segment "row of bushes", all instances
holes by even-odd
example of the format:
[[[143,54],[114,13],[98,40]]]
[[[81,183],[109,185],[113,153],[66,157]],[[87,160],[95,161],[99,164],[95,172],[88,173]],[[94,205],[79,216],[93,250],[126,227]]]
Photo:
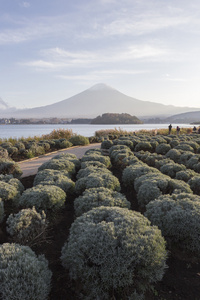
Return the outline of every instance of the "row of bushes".
[[[52,139],[40,139],[42,140],[34,139],[21,139],[17,141],[14,140],[10,141],[5,141],[0,143],[0,157],[3,158],[11,158],[15,161],[17,161],[45,154],[53,151],[78,145],[86,145],[90,143],[89,139],[83,136],[79,135],[71,135],[67,138]]]
[[[155,152],[159,154],[165,154],[171,149],[175,149],[185,151],[190,151],[194,153],[200,153],[200,140],[199,135],[187,135],[175,136],[171,135],[167,136],[156,136],[142,135],[138,135],[122,136],[118,138],[113,140],[107,139],[102,142],[102,149],[108,149],[114,145],[126,145],[133,151],[139,151],[143,150],[144,151]]]
[[[192,189],[198,194],[198,185],[195,177],[190,178],[190,185],[183,181],[170,178],[169,176],[162,174],[159,170],[144,163],[135,156],[127,146],[117,145],[110,148],[109,153],[113,165],[117,168],[121,167],[122,172],[122,181],[124,186],[131,191],[137,194],[137,200],[140,208],[153,224],[158,226],[161,230],[168,243],[168,248],[172,249],[178,247],[189,254],[199,258],[200,254],[200,243],[198,237],[198,233],[200,228],[198,220],[200,216],[200,197],[193,194]],[[156,161],[155,156],[159,156],[157,163],[163,171],[166,166],[166,162],[163,158],[163,156],[151,154],[154,156],[154,161]],[[184,166],[179,167],[186,172]],[[145,156],[145,160],[148,160],[148,154]],[[153,161],[152,156],[150,161]]]
[[[0,246],[0,294],[5,300],[20,299],[35,299],[47,300],[50,290],[52,273],[48,267],[48,262],[43,255],[36,256],[30,247],[36,245],[45,239],[48,226],[54,219],[58,211],[64,207],[67,196],[73,195],[75,191],[75,183],[72,179],[80,167],[80,162],[74,154],[62,154],[56,156],[48,162],[43,164],[36,175],[34,180],[33,187],[25,190],[19,180],[10,175],[1,175],[0,180],[0,194],[2,198],[0,200],[0,222],[6,221],[6,231],[9,236],[8,241],[11,243],[5,243]]]
[[[183,152],[180,156],[180,157],[179,161],[185,162],[185,164],[175,163],[173,159],[168,158],[171,156],[171,151],[176,151],[174,150],[170,150],[167,154],[166,156],[158,155],[155,153],[149,153],[147,150],[146,152],[142,151],[135,153],[136,157],[138,158],[149,165],[158,169],[164,174],[176,179],[185,181],[189,184],[192,190],[195,194],[200,195],[200,177],[199,173],[195,172],[196,171],[190,169],[192,157],[186,163],[184,159],[188,157],[187,153]],[[194,166],[196,166],[195,163]]]
[[[76,191],[79,195],[74,202],[74,206],[76,218],[71,227],[68,241],[63,245],[61,257],[62,265],[69,270],[70,277],[81,284],[82,299],[111,299],[117,296],[121,299],[143,299],[145,291],[156,281],[161,280],[166,266],[166,257],[165,242],[156,226],[151,226],[149,221],[139,213],[130,210],[130,203],[123,194],[120,193],[120,185],[118,179],[113,175],[109,169],[111,166],[110,159],[102,155],[101,150],[88,150],[81,160],[81,168],[77,174]]]

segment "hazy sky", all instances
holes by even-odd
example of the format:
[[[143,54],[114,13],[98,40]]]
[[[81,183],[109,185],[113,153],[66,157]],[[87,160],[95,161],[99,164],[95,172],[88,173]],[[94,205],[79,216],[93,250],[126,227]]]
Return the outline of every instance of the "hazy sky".
[[[98,83],[105,83],[127,95],[138,99],[180,106],[200,107],[200,0],[70,0],[0,0],[0,97],[11,106],[21,108],[41,106],[54,103],[68,98]]]

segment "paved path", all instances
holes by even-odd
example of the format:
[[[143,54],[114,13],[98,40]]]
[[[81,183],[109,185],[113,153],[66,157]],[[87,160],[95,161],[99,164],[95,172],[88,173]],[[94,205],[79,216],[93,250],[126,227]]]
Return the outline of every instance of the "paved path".
[[[81,158],[88,149],[100,148],[101,146],[100,142],[95,144],[91,144],[86,146],[77,146],[70,148],[64,149],[46,154],[41,156],[24,161],[18,162],[23,173],[21,177],[25,177],[36,174],[38,170],[38,167],[55,156],[55,155],[63,153],[71,153],[76,155],[78,157],[76,158]]]

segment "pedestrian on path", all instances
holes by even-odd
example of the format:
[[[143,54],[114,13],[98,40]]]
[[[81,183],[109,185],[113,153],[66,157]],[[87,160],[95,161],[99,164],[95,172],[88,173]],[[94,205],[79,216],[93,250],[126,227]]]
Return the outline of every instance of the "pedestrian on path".
[[[170,135],[171,133],[172,125],[171,124],[168,126],[169,132]]]

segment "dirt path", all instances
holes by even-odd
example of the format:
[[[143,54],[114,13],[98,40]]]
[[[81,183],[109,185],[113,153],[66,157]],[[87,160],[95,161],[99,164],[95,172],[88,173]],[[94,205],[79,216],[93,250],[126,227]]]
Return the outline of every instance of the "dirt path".
[[[38,168],[38,167],[55,156],[55,155],[63,153],[71,153],[76,155],[78,157],[76,158],[81,158],[88,149],[98,148],[102,147],[100,143],[94,143],[96,144],[92,144],[85,146],[77,146],[70,148],[64,149],[57,151],[31,159],[24,161],[19,162],[20,167],[23,173],[21,177],[26,177],[37,174]]]

